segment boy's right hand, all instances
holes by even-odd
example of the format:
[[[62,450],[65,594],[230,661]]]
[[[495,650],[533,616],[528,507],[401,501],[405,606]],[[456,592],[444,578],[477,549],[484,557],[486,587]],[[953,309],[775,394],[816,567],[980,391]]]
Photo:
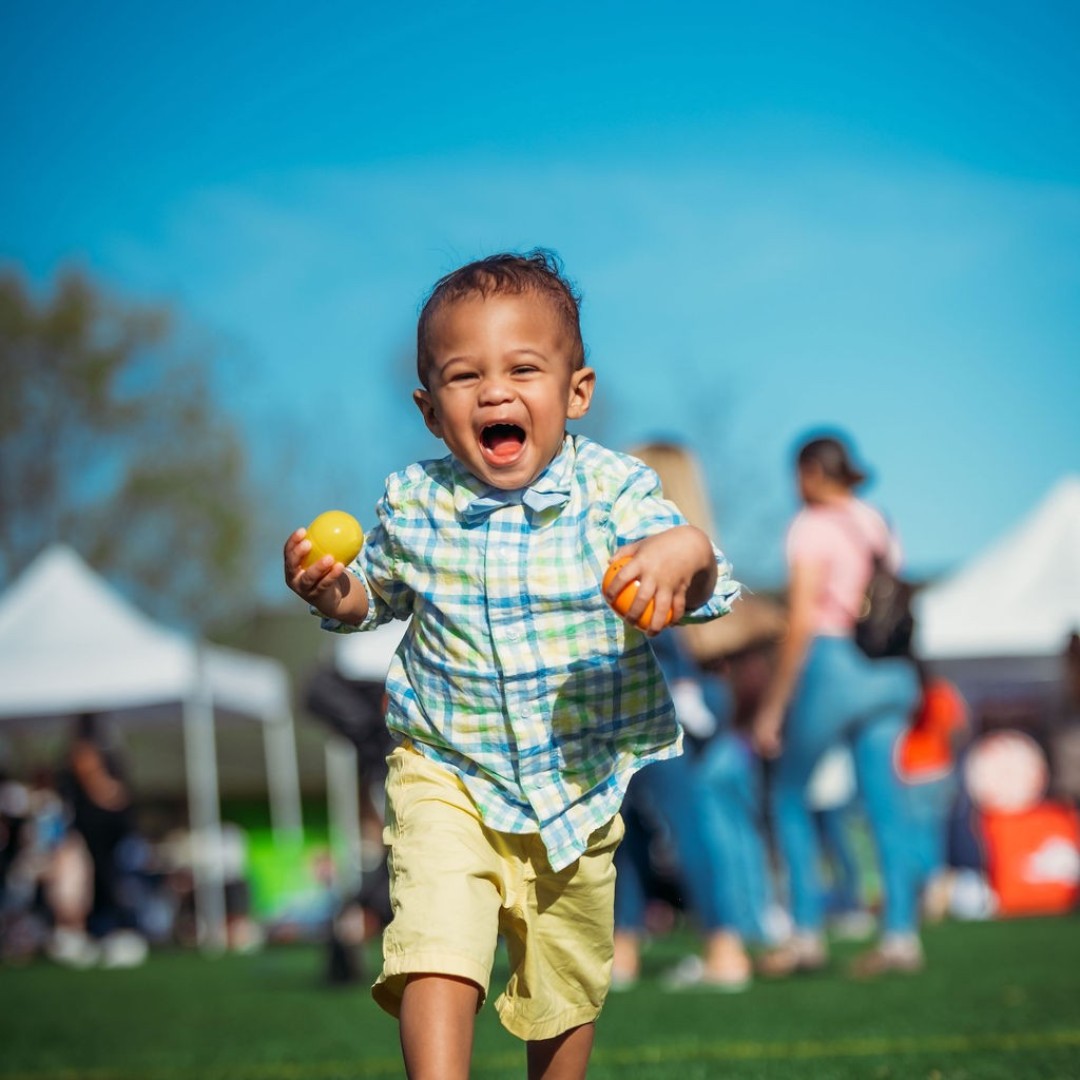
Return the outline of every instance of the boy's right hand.
[[[364,589],[357,586],[343,564],[326,555],[309,567],[303,567],[303,560],[313,545],[306,539],[307,529],[299,528],[290,535],[284,547],[284,561],[285,581],[289,588],[326,617],[357,625],[367,613],[367,598]]]

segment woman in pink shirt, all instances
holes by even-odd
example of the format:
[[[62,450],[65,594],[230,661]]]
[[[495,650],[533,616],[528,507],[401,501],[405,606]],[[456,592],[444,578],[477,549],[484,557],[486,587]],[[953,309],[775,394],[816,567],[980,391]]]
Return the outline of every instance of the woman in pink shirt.
[[[919,695],[915,670],[906,658],[868,660],[852,639],[877,553],[897,568],[901,557],[898,543],[880,514],[854,494],[866,478],[839,437],[825,436],[804,443],[797,456],[797,478],[803,506],[790,525],[787,539],[789,630],[780,648],[776,671],[754,722],[754,739],[761,754],[776,759],[772,785],[772,802],[779,847],[787,865],[794,932],[789,941],[762,958],[763,973],[779,975],[826,965],[824,885],[820,880],[818,839],[806,797],[807,782],[824,752],[841,740],[852,749],[860,791],[878,850],[885,901],[882,939],[874,949],[856,960],[855,974],[868,975],[890,970],[916,971],[924,962],[917,927],[918,874],[908,854],[904,794],[893,766],[893,748]]]

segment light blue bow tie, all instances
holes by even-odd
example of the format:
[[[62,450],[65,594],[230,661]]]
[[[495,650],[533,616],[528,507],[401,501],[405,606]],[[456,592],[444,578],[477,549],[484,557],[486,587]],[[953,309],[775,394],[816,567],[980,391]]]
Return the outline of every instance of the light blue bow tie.
[[[462,519],[466,524],[471,525],[481,522],[492,512],[502,507],[521,504],[534,513],[539,513],[545,510],[564,505],[569,499],[569,492],[556,490],[548,491],[541,491],[531,488],[508,490],[492,488],[466,505],[462,512]]]

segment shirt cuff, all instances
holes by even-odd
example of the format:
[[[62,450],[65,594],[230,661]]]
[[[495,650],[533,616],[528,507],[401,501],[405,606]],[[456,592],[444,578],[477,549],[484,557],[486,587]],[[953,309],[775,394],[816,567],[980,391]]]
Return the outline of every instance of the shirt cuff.
[[[309,614],[320,618],[320,628],[329,632],[341,634],[347,634],[372,629],[377,623],[376,605],[373,592],[363,573],[353,569],[351,565],[346,570],[365,591],[368,603],[366,617],[358,624],[349,624],[336,619],[324,616],[314,605],[309,605]]]
[[[721,551],[714,546],[718,568],[718,577],[713,593],[706,602],[695,609],[686,613],[681,621],[683,624],[690,623],[705,622],[730,613],[734,603],[741,595],[742,585],[731,577],[731,565]]]

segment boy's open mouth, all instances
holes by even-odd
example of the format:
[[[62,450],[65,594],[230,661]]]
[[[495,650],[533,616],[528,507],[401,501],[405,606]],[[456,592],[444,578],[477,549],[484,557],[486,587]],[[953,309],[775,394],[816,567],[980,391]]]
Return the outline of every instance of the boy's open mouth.
[[[496,462],[513,460],[525,443],[525,430],[516,424],[496,423],[484,427],[481,433],[481,443],[487,457]]]

